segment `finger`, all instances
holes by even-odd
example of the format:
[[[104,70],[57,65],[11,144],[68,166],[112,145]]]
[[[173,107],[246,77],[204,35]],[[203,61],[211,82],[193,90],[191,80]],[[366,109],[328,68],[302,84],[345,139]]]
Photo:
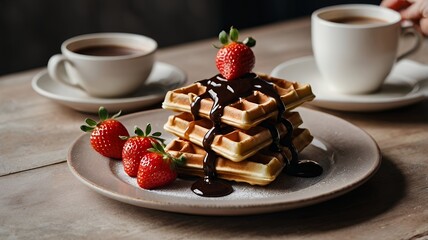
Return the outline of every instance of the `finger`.
[[[419,2],[416,2],[407,8],[401,11],[401,14],[402,18],[411,20],[412,19],[418,19],[422,18],[423,14],[423,9],[421,5],[421,1],[417,1]]]
[[[381,2],[381,6],[393,9],[394,10],[399,11],[406,8],[412,4],[409,1],[405,0],[384,0]]]
[[[426,36],[428,36],[428,18],[422,18],[419,23],[420,31]]]

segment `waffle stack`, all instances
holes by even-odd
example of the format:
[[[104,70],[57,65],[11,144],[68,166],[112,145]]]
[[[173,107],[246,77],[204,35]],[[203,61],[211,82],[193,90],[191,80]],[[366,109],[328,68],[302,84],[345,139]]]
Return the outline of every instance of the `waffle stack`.
[[[275,99],[255,90],[252,94],[226,106],[221,117],[222,131],[214,137],[210,147],[217,157],[215,167],[217,178],[240,182],[244,182],[254,185],[267,185],[276,179],[286,165],[292,154],[288,147],[283,147],[282,152],[272,151],[273,137],[266,125],[276,126],[279,136],[283,137],[287,136],[287,128],[281,123],[276,123],[278,108]],[[204,176],[203,163],[207,151],[203,147],[204,136],[213,128],[214,124],[209,118],[210,112],[213,105],[212,99],[208,98],[202,99],[198,113],[200,118],[195,121],[191,111],[191,105],[197,97],[204,93],[206,89],[201,83],[197,82],[188,86],[173,90],[168,92],[163,103],[163,108],[171,110],[179,113],[170,116],[164,126],[165,130],[179,137],[170,143],[165,149],[172,155],[183,155],[186,159],[186,164],[178,169],[181,174],[199,176]],[[274,88],[279,95],[287,110],[283,117],[293,126],[292,142],[295,148],[299,152],[309,145],[313,138],[307,129],[301,128],[302,120],[298,112],[289,111],[302,104],[315,98],[310,87],[311,86],[263,75],[257,75],[262,79],[273,84]]]

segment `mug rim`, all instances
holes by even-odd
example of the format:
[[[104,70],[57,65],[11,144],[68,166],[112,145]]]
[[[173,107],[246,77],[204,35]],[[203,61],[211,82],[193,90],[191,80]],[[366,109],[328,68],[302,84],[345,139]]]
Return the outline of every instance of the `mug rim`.
[[[399,13],[391,9],[384,7],[376,5],[370,4],[339,4],[341,5],[336,5],[325,7],[319,9],[314,11],[311,16],[312,21],[317,21],[328,26],[339,28],[346,28],[365,29],[374,28],[385,27],[393,25],[400,23],[402,19]],[[383,12],[392,16],[388,18],[382,17],[373,17],[384,20],[386,21],[383,23],[363,24],[359,25],[353,24],[346,24],[334,22],[321,17],[320,14],[330,13],[336,11],[350,11],[355,10],[363,12],[365,10],[370,10],[374,11]],[[369,15],[361,15],[367,17]]]
[[[112,60],[116,60],[133,59],[148,56],[152,54],[157,50],[158,46],[157,42],[153,39],[149,37],[142,35],[130,33],[112,32],[105,32],[101,33],[93,33],[80,35],[72,37],[64,41],[61,45],[61,49],[62,53],[68,55],[72,57],[77,58],[88,60],[107,61]],[[80,54],[75,52],[68,47],[71,45],[80,42],[89,41],[96,39],[127,39],[144,42],[144,46],[148,48],[138,53],[126,55],[110,56],[99,56]],[[117,45],[127,47],[125,44],[119,44]],[[91,46],[89,43],[87,46]]]

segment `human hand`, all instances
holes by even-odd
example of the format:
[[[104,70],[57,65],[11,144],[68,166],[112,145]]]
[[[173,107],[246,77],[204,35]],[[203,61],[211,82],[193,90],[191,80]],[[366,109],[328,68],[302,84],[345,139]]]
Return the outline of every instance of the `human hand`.
[[[408,20],[412,21],[415,25],[415,27],[419,29],[423,34],[428,36],[428,0],[384,0],[381,2],[381,6],[387,7],[395,10],[400,12],[402,18]]]

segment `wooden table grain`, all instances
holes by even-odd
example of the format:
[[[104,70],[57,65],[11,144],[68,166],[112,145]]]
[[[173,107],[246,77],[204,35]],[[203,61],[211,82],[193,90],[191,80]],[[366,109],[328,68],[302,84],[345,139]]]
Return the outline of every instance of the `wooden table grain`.
[[[137,207],[116,201],[100,195],[85,186],[74,177],[67,167],[66,158],[67,151],[73,140],[81,134],[79,127],[84,118],[92,115],[75,111],[57,104],[36,94],[31,88],[31,78],[43,68],[26,71],[0,77],[0,239],[203,239],[412,239],[428,239],[428,100],[404,108],[372,113],[353,113],[316,109],[342,118],[360,127],[374,138],[381,150],[383,159],[381,167],[374,177],[360,187],[340,197],[315,205],[282,212],[238,217],[208,217],[164,212]],[[259,40],[254,50],[257,57],[255,71],[269,73],[275,66],[287,60],[312,54],[309,17],[268,25],[242,31],[242,36],[250,35]],[[214,61],[215,51],[211,46],[216,38],[160,49],[156,59],[181,67],[191,82],[216,74]],[[426,39],[421,50],[410,58],[428,65],[428,46]]]

